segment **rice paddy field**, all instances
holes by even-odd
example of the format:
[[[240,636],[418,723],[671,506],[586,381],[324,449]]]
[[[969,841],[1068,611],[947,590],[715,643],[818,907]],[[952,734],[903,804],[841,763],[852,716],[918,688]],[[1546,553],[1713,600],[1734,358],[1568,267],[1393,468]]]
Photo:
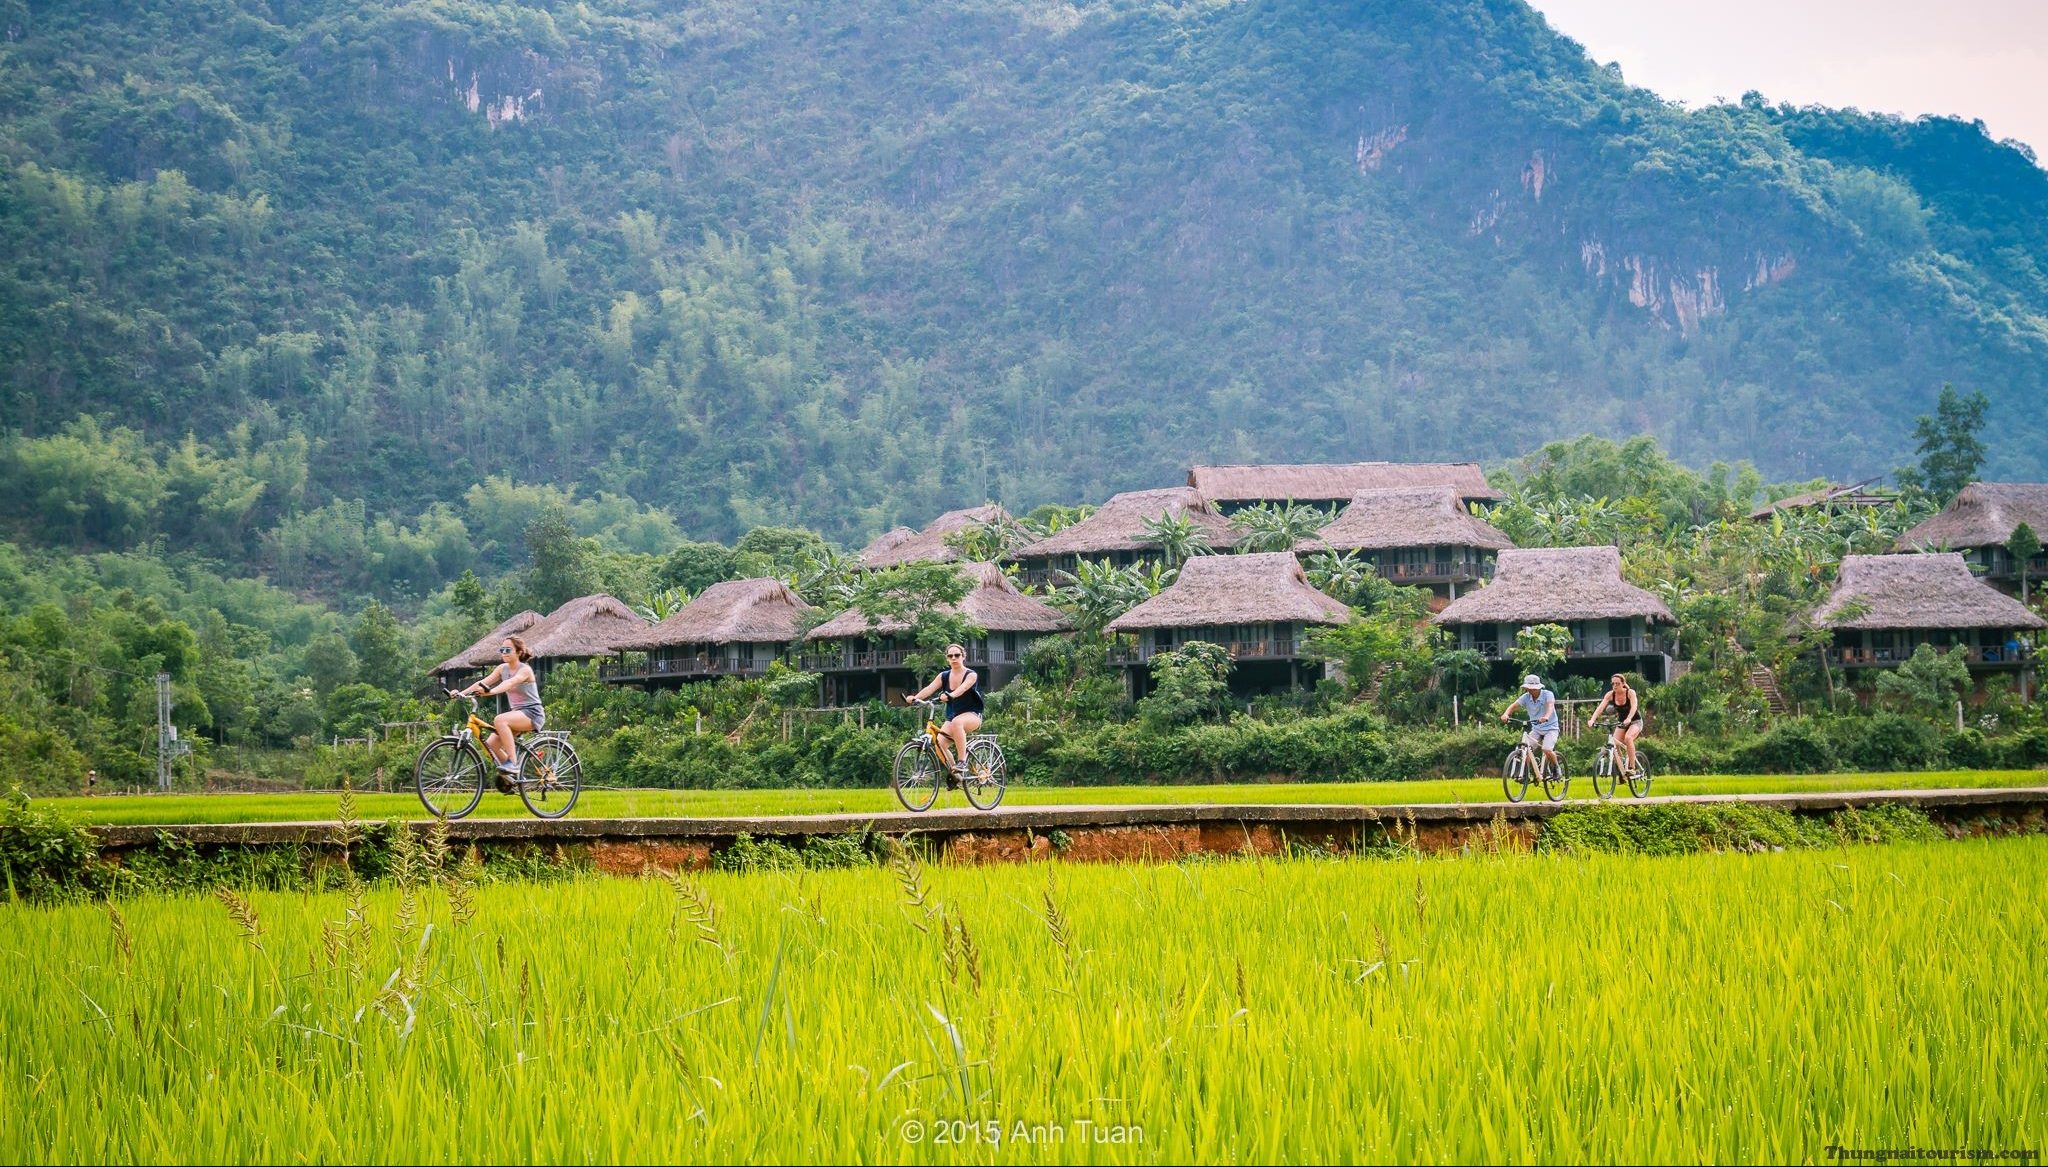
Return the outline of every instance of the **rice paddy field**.
[[[1498,777],[1404,782],[1348,783],[1270,783],[1227,785],[1140,785],[1109,787],[1011,787],[1004,806],[1093,804],[1294,803],[1373,804],[1483,802],[1503,798]],[[733,816],[883,812],[902,809],[890,791],[883,789],[660,790],[586,790],[571,817]],[[332,820],[338,814],[338,792],[132,795],[39,799],[83,823],[192,823]],[[1985,770],[1813,775],[1659,776],[1652,791],[1657,795],[2038,786],[2048,784],[2048,770]],[[398,792],[355,792],[357,814],[373,819],[430,817],[410,789]],[[475,815],[522,817],[526,812],[516,798],[488,792]],[[1571,791],[1579,799],[1591,798],[1591,783],[1575,777]],[[957,793],[943,795],[940,806],[966,805]]]
[[[2048,1138],[2048,946],[2038,903],[2048,880],[2048,837],[1663,858],[1505,853],[1450,858],[1237,860],[1154,866],[924,867],[903,851],[891,866],[820,872],[476,885],[472,868],[420,864],[404,885],[331,893],[134,899],[99,905],[0,907],[10,991],[0,999],[0,1160],[40,1162],[833,1161],[837,1162],[1536,1161],[1829,1161],[1830,1148],[2042,1149]]]

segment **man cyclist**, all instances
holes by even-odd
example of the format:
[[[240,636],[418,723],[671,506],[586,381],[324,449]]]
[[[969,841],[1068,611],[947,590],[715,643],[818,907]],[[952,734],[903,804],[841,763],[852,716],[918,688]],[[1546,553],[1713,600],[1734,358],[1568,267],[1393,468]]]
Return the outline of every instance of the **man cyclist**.
[[[965,666],[965,648],[957,643],[946,648],[947,668],[916,694],[913,700],[927,700],[940,691],[946,693],[945,720],[938,743],[941,760],[948,768],[956,783],[964,777],[967,767],[967,737],[982,726],[984,703],[978,685],[978,674]]]
[[[1560,719],[1555,695],[1545,687],[1539,675],[1531,674],[1524,678],[1522,693],[1501,713],[1500,720],[1507,724],[1518,707],[1526,713],[1530,727],[1523,740],[1539,747],[1550,764],[1561,772],[1563,767],[1555,749],[1560,729]]]
[[[1619,747],[1626,758],[1625,774],[1632,774],[1639,766],[1635,744],[1646,728],[1640,695],[1631,687],[1623,673],[1611,676],[1611,690],[1604,695],[1587,721],[1589,725],[1594,724],[1611,705],[1616,715],[1616,725],[1610,736],[1610,742]]]

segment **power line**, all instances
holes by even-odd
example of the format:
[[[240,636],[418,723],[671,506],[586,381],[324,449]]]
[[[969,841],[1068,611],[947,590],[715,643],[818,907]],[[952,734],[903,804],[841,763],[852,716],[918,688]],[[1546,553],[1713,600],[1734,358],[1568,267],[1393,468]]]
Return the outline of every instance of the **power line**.
[[[46,662],[87,669],[143,680],[153,680],[155,674],[144,674],[95,664],[75,658],[61,657],[36,651],[17,645],[8,645],[0,648],[0,653],[20,653]]]

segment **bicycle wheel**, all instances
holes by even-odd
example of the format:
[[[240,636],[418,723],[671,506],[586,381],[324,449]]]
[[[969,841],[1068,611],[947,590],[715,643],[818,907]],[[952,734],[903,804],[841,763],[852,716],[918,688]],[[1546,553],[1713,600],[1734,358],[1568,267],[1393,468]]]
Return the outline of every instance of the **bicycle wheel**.
[[[893,764],[891,784],[899,800],[906,809],[917,812],[929,809],[937,798],[941,769],[926,738],[920,737],[902,746],[897,753]]]
[[[1567,797],[1569,788],[1569,778],[1562,763],[1561,757],[1554,765],[1546,758],[1539,763],[1542,769],[1542,783],[1547,798],[1552,802],[1562,801]]]
[[[1640,798],[1649,796],[1652,776],[1646,760],[1638,747],[1637,755],[1638,765],[1626,778],[1633,796]]]
[[[441,738],[429,743],[420,754],[415,766],[415,786],[422,804],[435,817],[452,820],[462,818],[475,809],[483,795],[488,771],[484,760],[468,741],[456,738]]]
[[[1611,798],[1616,791],[1615,761],[1611,747],[1603,746],[1596,756],[1591,780],[1597,797],[1603,801]]]
[[[971,742],[968,749],[968,773],[963,783],[964,792],[971,805],[982,810],[993,810],[1000,804],[1005,794],[1007,782],[1007,762],[998,744],[992,741],[982,740]]]
[[[563,817],[572,809],[580,793],[581,775],[580,760],[569,742],[556,738],[542,738],[522,752],[518,783],[521,800],[535,816],[551,819]]]
[[[1526,794],[1530,781],[1527,771],[1524,753],[1519,747],[1508,754],[1502,766],[1503,786],[1506,799],[1511,802],[1520,802]]]

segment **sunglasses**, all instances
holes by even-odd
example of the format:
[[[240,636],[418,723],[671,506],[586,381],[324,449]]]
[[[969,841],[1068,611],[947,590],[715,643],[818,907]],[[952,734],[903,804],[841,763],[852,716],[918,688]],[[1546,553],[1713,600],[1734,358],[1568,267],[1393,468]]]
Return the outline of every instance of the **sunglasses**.
[[[947,653],[946,655],[948,659],[964,659],[963,654],[955,652],[953,653]]]
[[[500,655],[508,655],[516,651],[508,647],[502,647],[497,650]]]

